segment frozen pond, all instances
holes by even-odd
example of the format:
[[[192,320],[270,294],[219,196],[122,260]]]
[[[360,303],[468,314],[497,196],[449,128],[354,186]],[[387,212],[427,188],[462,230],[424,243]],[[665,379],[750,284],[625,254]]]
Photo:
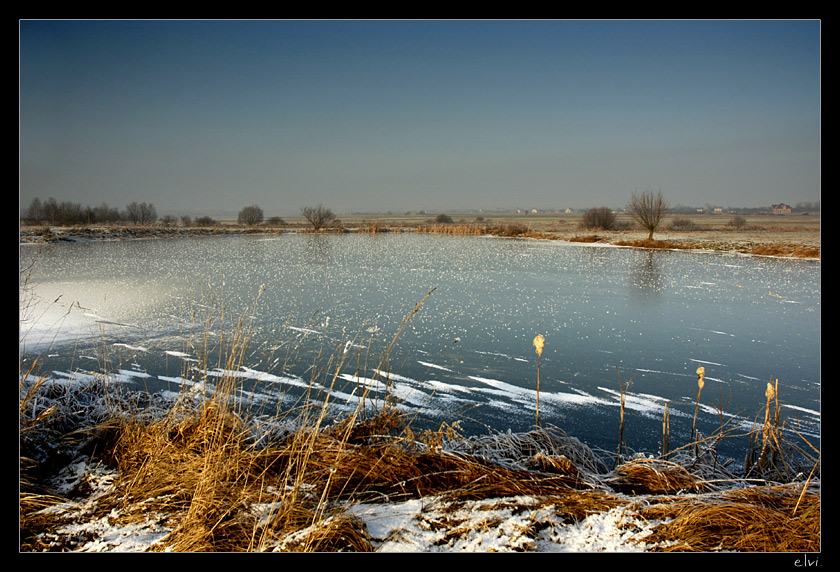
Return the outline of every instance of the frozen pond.
[[[540,362],[540,421],[558,426],[594,446],[612,450],[617,446],[619,419],[619,377],[629,384],[624,442],[633,450],[658,451],[664,406],[669,403],[672,448],[688,440],[697,392],[697,367],[706,367],[699,428],[707,435],[728,420],[730,429],[746,430],[762,409],[767,381],[778,379],[785,420],[818,446],[820,427],[821,262],[693,252],[648,251],[547,241],[412,234],[293,235],[216,237],[20,246],[21,275],[30,277],[21,304],[20,353],[43,354],[43,365],[60,377],[107,370],[153,391],[174,389],[195,379],[195,364],[220,365],[213,352],[220,333],[232,333],[237,319],[245,316],[251,338],[239,370],[248,391],[268,407],[286,406],[314,381],[325,387],[333,377],[320,374],[322,368],[340,369],[332,392],[337,406],[355,407],[361,389],[384,390],[376,368],[403,321],[433,289],[397,341],[387,365],[392,394],[432,423],[460,421],[466,431],[525,430],[535,422],[537,358],[532,341],[540,333],[547,341]],[[742,457],[743,446],[733,441],[733,456]]]

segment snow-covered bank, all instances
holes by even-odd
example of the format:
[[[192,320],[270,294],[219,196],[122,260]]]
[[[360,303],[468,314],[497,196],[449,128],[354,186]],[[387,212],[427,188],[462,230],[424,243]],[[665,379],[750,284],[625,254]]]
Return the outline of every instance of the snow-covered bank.
[[[320,517],[291,530],[268,532],[292,485],[263,484],[260,476],[257,496],[226,500],[231,519],[248,522],[259,542],[241,549],[261,551],[307,550],[313,539],[331,529],[352,526],[362,534],[364,549],[377,552],[641,552],[680,550],[728,551],[819,550],[819,480],[805,476],[789,485],[757,480],[723,479],[724,468],[679,455],[668,463],[640,455],[610,469],[579,441],[549,429],[525,434],[498,434],[470,440],[440,432],[435,446],[420,446],[419,436],[372,434],[370,439],[342,445],[347,464],[336,462],[294,484],[302,499],[321,499]],[[80,375],[75,379],[24,378],[21,391],[22,533],[23,551],[132,552],[173,550],[171,539],[188,516],[178,500],[200,494],[188,484],[147,499],[126,491],[127,482],[141,477],[122,474],[111,458],[108,433],[116,424],[96,425],[122,418],[153,421],[187,399],[200,417],[203,403],[223,404],[209,386],[188,386],[179,394],[147,395],[121,392],[119,379]],[[245,418],[257,448],[244,457],[246,466],[262,466],[265,462],[247,457],[282,441],[298,429],[292,422]],[[346,479],[348,466],[360,468],[375,486],[368,494],[356,483],[362,498],[328,498],[318,475],[331,475],[324,483]],[[447,491],[410,493],[412,481],[442,478],[467,470],[484,474]],[[155,450],[162,453],[186,438],[184,456],[196,451],[188,441],[195,424],[174,425]],[[724,524],[716,524],[714,514],[704,517],[714,528],[683,538],[682,522],[694,512],[715,510]],[[50,467],[35,488],[30,481],[32,463]],[[429,468],[409,478],[398,471],[421,460]],[[767,511],[753,522],[744,521],[740,511]],[[781,535],[781,539],[767,537],[764,521]],[[335,455],[328,449],[311,451],[313,457]],[[320,430],[326,435],[342,425],[325,424]],[[365,462],[370,454],[378,459],[368,469]],[[155,459],[148,458],[147,470],[154,471]],[[640,469],[648,472],[643,479],[633,476]],[[241,474],[236,489],[246,487]],[[734,529],[724,523],[736,519]]]

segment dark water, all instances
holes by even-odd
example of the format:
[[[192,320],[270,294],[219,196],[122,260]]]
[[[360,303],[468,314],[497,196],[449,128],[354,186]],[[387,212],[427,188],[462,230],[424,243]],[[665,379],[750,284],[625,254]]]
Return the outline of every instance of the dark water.
[[[697,393],[697,367],[706,368],[699,429],[709,435],[725,421],[732,430],[746,432],[763,408],[766,383],[778,379],[784,419],[818,447],[820,427],[821,262],[707,253],[658,252],[532,240],[404,234],[312,236],[308,235],[254,236],[21,246],[20,264],[29,278],[21,309],[21,353],[45,354],[44,365],[64,377],[108,369],[119,379],[153,390],[175,390],[194,379],[196,364],[219,366],[216,343],[243,317],[251,338],[238,371],[253,397],[269,407],[285,407],[313,382],[324,388],[335,379],[332,395],[337,406],[355,407],[362,389],[384,391],[379,371],[388,371],[392,394],[432,423],[460,419],[466,431],[525,430],[535,422],[537,359],[532,339],[539,333],[547,340],[540,362],[540,421],[557,425],[594,446],[614,450],[618,438],[620,381],[629,382],[624,440],[633,450],[658,451],[664,405],[669,403],[672,447],[688,439]],[[740,455],[744,444],[732,439],[733,455]],[[399,332],[393,351],[386,349]]]

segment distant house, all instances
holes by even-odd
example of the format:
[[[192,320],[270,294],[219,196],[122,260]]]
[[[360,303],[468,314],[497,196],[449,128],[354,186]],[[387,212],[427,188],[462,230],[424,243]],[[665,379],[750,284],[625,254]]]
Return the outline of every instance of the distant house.
[[[790,206],[784,203],[777,204],[771,205],[774,214],[789,214],[793,211]]]

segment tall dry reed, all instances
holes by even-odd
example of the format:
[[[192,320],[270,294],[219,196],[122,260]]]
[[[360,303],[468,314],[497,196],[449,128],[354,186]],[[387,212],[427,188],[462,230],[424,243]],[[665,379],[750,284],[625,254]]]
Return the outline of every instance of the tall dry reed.
[[[544,336],[539,334],[534,338],[533,342],[537,356],[537,369],[536,392],[536,426],[539,427],[539,409],[540,387],[540,359],[544,348],[545,340]]]
[[[618,447],[615,462],[617,466],[622,458],[622,452],[624,436],[626,393],[632,380],[632,377],[624,384],[621,378],[620,370],[616,368],[618,375],[620,394],[620,404],[619,413],[620,417]]]
[[[692,422],[691,441],[696,442],[696,424],[701,394],[704,384],[705,368],[701,366],[696,371],[698,378],[698,388],[697,397],[695,403],[694,417]],[[695,447],[695,453],[697,450],[696,445]]]

